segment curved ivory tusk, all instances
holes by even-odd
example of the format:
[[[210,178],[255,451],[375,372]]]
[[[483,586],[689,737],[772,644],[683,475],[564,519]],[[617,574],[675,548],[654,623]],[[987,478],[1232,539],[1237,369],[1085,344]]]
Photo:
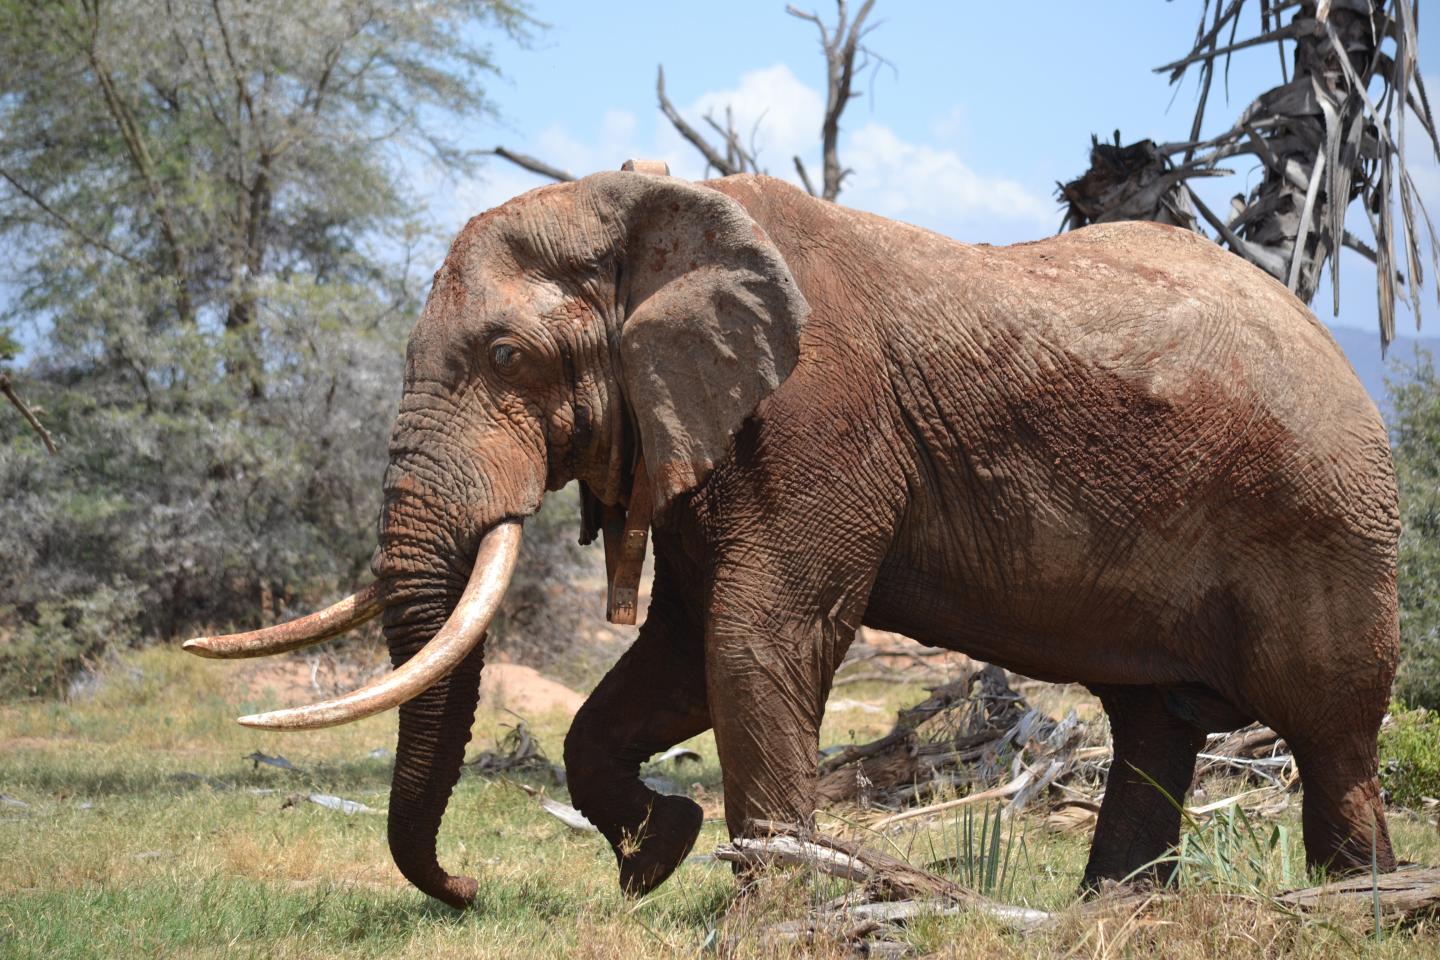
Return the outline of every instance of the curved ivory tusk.
[[[391,672],[350,693],[317,704],[238,718],[241,724],[249,727],[285,730],[314,729],[350,722],[397,706],[414,698],[451,671],[480,643],[506,591],[520,547],[521,523],[509,520],[491,529],[481,541],[472,573],[460,600],[439,632],[408,661]]]
[[[317,643],[344,633],[370,620],[384,609],[378,581],[320,611],[292,621],[253,631],[231,635],[198,637],[185,642],[182,649],[202,657],[223,659],[256,657],[281,653]]]

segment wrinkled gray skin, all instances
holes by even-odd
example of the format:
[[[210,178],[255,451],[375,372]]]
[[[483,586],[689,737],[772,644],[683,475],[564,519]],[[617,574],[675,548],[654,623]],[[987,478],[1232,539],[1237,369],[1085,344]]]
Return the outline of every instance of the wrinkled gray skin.
[[[534,514],[545,492],[577,479],[599,503],[626,505],[635,455],[644,451],[655,505],[653,602],[639,638],[578,714],[564,751],[573,800],[614,845],[627,891],[651,890],[684,858],[701,823],[689,799],[656,796],[638,781],[638,765],[655,752],[713,727],[724,772],[725,810],[732,835],[753,818],[804,821],[813,815],[818,728],[833,672],[862,622],[1045,679],[1084,683],[1102,698],[1117,750],[1085,880],[1125,877],[1176,842],[1179,815],[1135,769],[1182,797],[1204,733],[1261,719],[1287,738],[1301,763],[1307,855],[1338,870],[1369,866],[1373,839],[1382,871],[1394,866],[1376,779],[1376,737],[1396,663],[1396,495],[1385,432],[1373,405],[1327,332],[1279,283],[1195,235],[1152,224],[1112,224],[1009,248],[964,246],[928,232],[815,200],[774,179],[743,176],[703,184],[618,172],[530,192],[469,222],[453,245],[410,342],[401,410],[394,428],[376,572],[388,585],[385,631],[398,664],[439,628],[464,586],[480,535],[499,521]],[[447,874],[435,860],[435,836],[468,740],[482,659],[479,649],[455,673],[403,708],[389,831],[396,863],[421,890],[457,906],[474,898],[476,881]]]

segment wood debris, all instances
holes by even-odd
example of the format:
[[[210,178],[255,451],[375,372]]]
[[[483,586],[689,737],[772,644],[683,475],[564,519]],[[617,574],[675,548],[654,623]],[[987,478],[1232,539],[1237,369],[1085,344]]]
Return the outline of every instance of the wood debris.
[[[465,762],[465,767],[484,777],[495,777],[516,774],[545,775],[556,785],[565,784],[564,768],[550,761],[524,721],[520,720],[507,733],[494,750],[483,751],[474,758]]]
[[[1392,873],[1376,876],[1360,875],[1323,885],[1281,894],[1277,899],[1282,904],[1306,911],[1329,910],[1344,902],[1374,903],[1383,919],[1391,921],[1410,921],[1440,915],[1440,867],[1409,865]]]
[[[1006,673],[999,667],[974,662],[960,678],[933,688],[928,699],[900,713],[891,731],[873,742],[843,748],[821,762],[819,792],[823,803],[857,802],[861,807],[893,811],[890,823],[949,807],[1004,797],[1017,812],[1062,776],[1091,775],[1102,761],[1108,764],[1108,753],[1081,758],[1077,752],[1088,732],[1073,712],[1059,722],[1034,709],[1010,685]],[[942,790],[962,790],[971,796],[916,810],[907,809]]]
[[[378,810],[361,802],[326,794],[296,794],[287,797],[281,806],[282,810],[294,809],[302,802],[308,802],[345,815],[364,814],[384,814],[383,810]]]
[[[861,956],[890,955],[904,924],[917,917],[975,912],[1023,934],[1053,927],[1076,918],[1097,921],[1123,913],[1135,918],[1178,895],[1174,892],[1114,885],[1108,892],[1058,913],[999,902],[946,878],[869,847],[798,826],[762,821],[751,824],[748,834],[714,850],[718,860],[747,867],[776,865],[795,867],[858,884],[856,889],[813,907],[808,916],[755,928],[742,922],[748,905],[743,894],[733,905],[722,927],[731,931],[725,950],[732,953],[742,935],[759,938],[763,942],[828,942],[848,945]],[[1440,868],[1409,865],[1390,875],[1354,877],[1270,897],[1230,893],[1235,900],[1267,904],[1287,915],[1338,908],[1364,906],[1363,916],[1378,916],[1385,923],[1411,922],[1440,914]]]
[[[300,772],[298,768],[286,758],[280,755],[270,756],[257,750],[241,758],[252,762],[252,769],[258,770],[259,765],[263,764],[294,772]]]
[[[598,828],[574,807],[548,797],[541,791],[524,784],[516,784],[528,795],[534,798],[544,811],[560,821],[571,830],[579,833],[598,832]]]
[[[819,795],[824,806],[851,803],[882,814],[869,827],[883,829],[916,818],[978,804],[1001,803],[1008,818],[1037,801],[1044,807],[1045,823],[1060,829],[1084,828],[1095,822],[1112,758],[1110,745],[1101,739],[1101,731],[1081,721],[1073,710],[1059,721],[1031,707],[1001,668],[971,660],[962,677],[933,687],[927,700],[899,712],[891,732],[871,742],[827,749],[820,764]],[[1210,735],[1198,756],[1191,816],[1202,816],[1237,804],[1249,811],[1270,814],[1284,810],[1299,785],[1297,764],[1286,742],[1270,728],[1255,724],[1233,732]]]

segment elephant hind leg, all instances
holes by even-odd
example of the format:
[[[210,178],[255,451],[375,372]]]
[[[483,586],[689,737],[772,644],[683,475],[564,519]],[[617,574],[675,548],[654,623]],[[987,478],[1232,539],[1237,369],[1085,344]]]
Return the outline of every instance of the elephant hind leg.
[[[1398,651],[1398,623],[1394,605],[1376,608],[1370,595],[1362,593],[1357,600],[1333,603],[1318,613],[1305,609],[1290,616],[1289,623],[1310,625],[1304,633],[1275,632],[1295,654],[1272,671],[1251,671],[1251,677],[1258,681],[1277,673],[1285,679],[1279,686],[1254,691],[1250,698],[1265,721],[1287,741],[1296,756],[1303,789],[1302,824],[1309,867],[1339,874],[1370,870],[1373,862],[1381,873],[1394,870],[1396,863],[1389,837],[1378,777],[1378,732],[1389,703],[1390,686]]]
[[[1324,869],[1335,875],[1371,871],[1372,863],[1380,873],[1394,871],[1396,863],[1389,835],[1377,771],[1377,761],[1374,751],[1350,751],[1326,743],[1317,749],[1310,745],[1303,746],[1292,741],[1301,774],[1303,789],[1302,824],[1308,865],[1313,869]]]
[[[1180,805],[1190,788],[1197,753],[1205,740],[1205,732],[1184,720],[1170,708],[1164,691],[1156,686],[1093,686],[1091,690],[1100,698],[1110,722],[1114,747],[1113,758],[1083,882],[1085,889],[1097,887],[1102,880],[1123,880],[1167,854],[1178,843],[1181,818]],[[1154,875],[1167,880],[1172,870],[1158,867]]]
[[[1336,875],[1370,870],[1373,864],[1381,872],[1390,872],[1397,866],[1391,845],[1379,781],[1377,737],[1386,706],[1382,695],[1366,695],[1359,685],[1350,688],[1340,683],[1322,687],[1317,684],[1310,688],[1334,690],[1332,697],[1314,696],[1300,719],[1278,718],[1272,725],[1294,750],[1303,787],[1302,824],[1308,865],[1313,869],[1324,869]]]

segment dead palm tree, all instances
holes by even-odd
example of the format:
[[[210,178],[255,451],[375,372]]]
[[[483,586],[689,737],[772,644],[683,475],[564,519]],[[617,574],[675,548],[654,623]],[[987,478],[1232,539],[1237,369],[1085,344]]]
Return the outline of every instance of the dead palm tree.
[[[1323,266],[1329,261],[1335,310],[1339,302],[1339,247],[1349,246],[1375,263],[1381,350],[1393,339],[1397,288],[1403,288],[1419,322],[1423,266],[1418,243],[1422,223],[1430,241],[1432,265],[1437,265],[1435,233],[1406,164],[1406,110],[1410,111],[1439,160],[1440,144],[1418,68],[1418,4],[1413,0],[1258,0],[1260,33],[1242,40],[1235,39],[1247,0],[1203,0],[1201,21],[1190,53],[1157,69],[1178,83],[1192,66],[1200,69],[1200,95],[1188,139],[1160,146],[1147,141],[1127,146],[1094,142],[1089,171],[1058,189],[1068,208],[1062,230],[1117,219],[1151,219],[1199,230],[1196,211],[1230,249],[1268,271],[1308,303],[1315,298]],[[1216,137],[1199,140],[1214,72],[1237,51],[1272,44],[1279,48],[1281,83],[1257,97],[1230,128]],[[1229,174],[1219,164],[1246,153],[1261,163],[1264,175],[1248,194],[1237,195],[1222,218],[1185,186],[1190,177]],[[1345,230],[1346,212],[1357,199],[1369,220],[1371,240],[1362,239]],[[1404,272],[1400,272],[1397,247],[1404,248]],[[1381,91],[1376,99],[1368,93],[1378,79]]]

